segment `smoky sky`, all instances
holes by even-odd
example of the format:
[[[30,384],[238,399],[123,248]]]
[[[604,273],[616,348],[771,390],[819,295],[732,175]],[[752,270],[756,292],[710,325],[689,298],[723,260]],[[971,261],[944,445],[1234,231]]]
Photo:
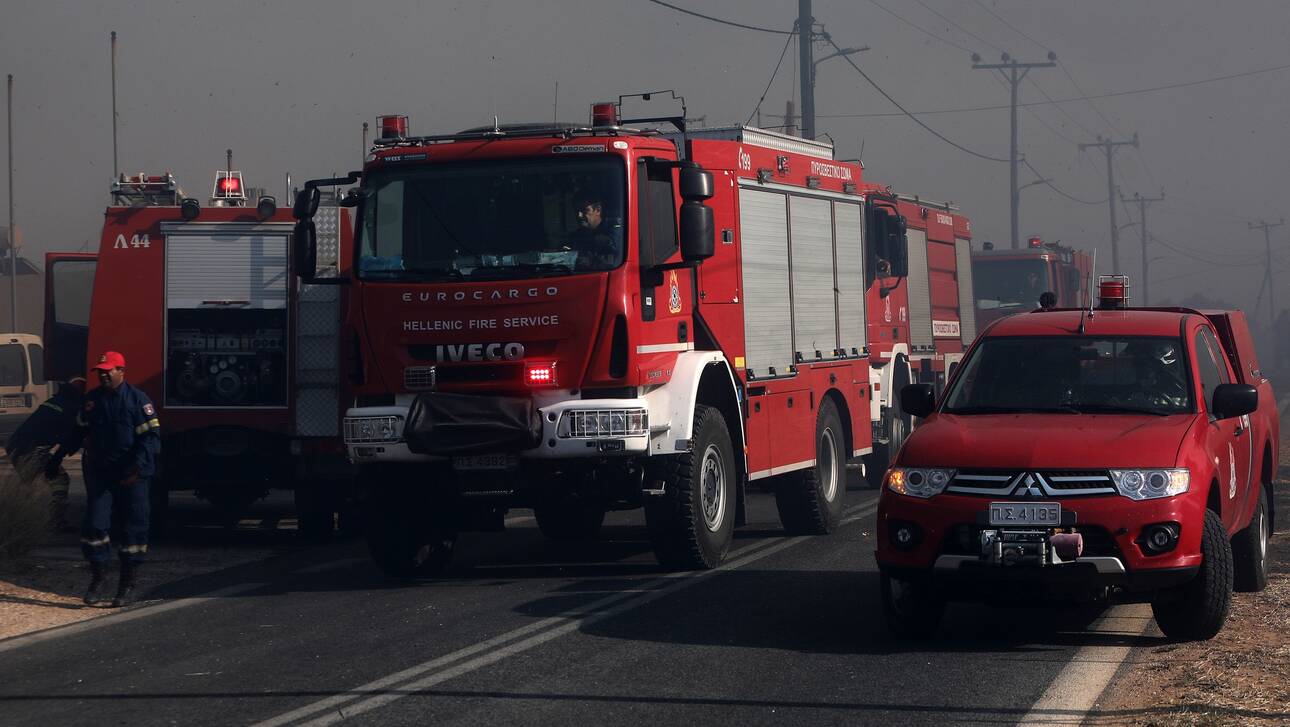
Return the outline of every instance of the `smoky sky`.
[[[0,74],[14,74],[15,212],[29,255],[97,246],[112,169],[109,31],[119,32],[117,96],[121,171],[174,172],[189,195],[205,200],[228,147],[247,182],[283,197],[286,173],[296,181],[359,167],[362,123],[382,113],[407,113],[414,133],[447,133],[493,121],[586,120],[589,103],[639,91],[674,89],[686,98],[689,116],[709,126],[742,123],[753,113],[787,38],[713,23],[641,0],[435,2],[12,2],[0,11]],[[1053,50],[1061,67],[1034,70],[1019,92],[1026,103],[1190,81],[1290,63],[1290,4],[1277,0],[878,0],[814,0],[814,17],[839,45],[872,48],[852,58],[897,101],[914,112],[1007,104],[1008,88],[991,72],[972,70],[969,49],[994,62],[1004,50],[1022,61],[1040,61]],[[1263,237],[1246,223],[1285,215],[1290,70],[1159,92],[1030,107],[1019,112],[1021,151],[1064,192],[1090,202],[1108,197],[1102,153],[1076,149],[1098,134],[1121,140],[1140,134],[1141,147],[1116,152],[1118,193],[1167,196],[1148,210],[1152,264],[1153,299],[1200,292],[1251,308],[1263,277]],[[1008,164],[981,160],[952,148],[901,116],[858,116],[896,110],[840,58],[820,62],[816,86],[818,129],[836,141],[838,159],[864,158],[866,178],[924,198],[954,202],[972,219],[975,240],[1008,244]],[[1100,272],[1110,269],[1108,206],[1077,203],[1040,184],[1022,190],[1021,232],[1097,251]],[[961,145],[996,158],[1008,154],[1008,111],[922,115],[924,122]],[[672,0],[674,5],[756,26],[790,30],[798,10],[795,0]],[[784,103],[799,90],[796,46],[791,46],[760,110],[763,126],[783,125]],[[1140,231],[1136,224],[1121,231],[1121,271],[1140,277]],[[1290,226],[1272,230],[1277,274],[1290,266]],[[1136,222],[1138,210],[1121,208],[1118,224]],[[1277,287],[1278,308],[1290,303],[1290,286]],[[1022,184],[1037,178],[1023,167]]]

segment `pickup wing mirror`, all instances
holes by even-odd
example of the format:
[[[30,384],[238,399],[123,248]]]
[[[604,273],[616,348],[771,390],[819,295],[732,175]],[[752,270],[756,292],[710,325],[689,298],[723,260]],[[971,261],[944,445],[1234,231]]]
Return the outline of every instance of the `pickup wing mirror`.
[[[1217,419],[1225,419],[1241,416],[1252,413],[1258,409],[1258,391],[1254,386],[1246,384],[1220,384],[1214,388],[1210,410]]]
[[[903,387],[900,392],[900,401],[902,409],[907,413],[919,418],[924,418],[930,415],[935,409],[935,390],[931,384],[910,384]]]

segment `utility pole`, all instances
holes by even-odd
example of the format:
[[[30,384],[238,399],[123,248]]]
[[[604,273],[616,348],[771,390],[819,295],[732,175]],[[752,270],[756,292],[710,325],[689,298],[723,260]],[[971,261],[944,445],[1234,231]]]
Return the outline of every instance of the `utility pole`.
[[[1273,263],[1270,236],[1270,229],[1284,225],[1286,221],[1282,220],[1276,223],[1268,223],[1261,221],[1257,224],[1247,223],[1249,230],[1261,229],[1265,237],[1266,253],[1266,263],[1263,287],[1267,289],[1269,296],[1269,315],[1267,326],[1272,326],[1275,321],[1274,287],[1272,275]]]
[[[1116,188],[1114,183],[1113,162],[1114,149],[1119,146],[1132,146],[1136,148],[1140,145],[1136,131],[1131,141],[1114,141],[1110,139],[1104,139],[1099,135],[1096,143],[1079,143],[1078,147],[1080,151],[1095,147],[1100,148],[1104,151],[1106,157],[1108,188],[1108,204],[1110,216],[1110,224],[1113,264],[1112,273],[1120,272],[1118,252],[1118,231],[1115,208]]]
[[[369,148],[367,139],[369,130],[369,124],[365,121],[362,125],[362,142],[360,158],[360,163],[365,163]]]
[[[1020,249],[1019,234],[1019,203],[1020,199],[1018,183],[1018,88],[1031,69],[1038,68],[1055,67],[1056,54],[1050,51],[1047,56],[1048,61],[1039,63],[1021,63],[1005,52],[1001,57],[1001,63],[983,64],[978,54],[972,54],[973,70],[998,70],[1000,74],[1010,85],[1011,133],[1010,180],[1011,245],[1013,249]]]
[[[812,15],[811,0],[799,0],[799,15],[797,23],[799,42],[799,57],[802,113],[801,134],[802,138],[811,139],[815,138],[815,112],[813,74],[814,67],[813,56],[813,32],[814,20]]]
[[[1141,238],[1142,270],[1142,290],[1143,306],[1149,306],[1149,272],[1148,239],[1146,210],[1149,203],[1163,201],[1165,198],[1163,189],[1159,197],[1144,197],[1136,192],[1131,200],[1139,205],[1139,219]],[[1127,205],[1130,200],[1121,194],[1121,202]]]
[[[788,135],[796,135],[797,129],[795,122],[796,116],[792,99],[791,98],[786,101],[786,108],[784,118],[784,133]]]
[[[111,55],[111,85],[112,107],[112,134],[113,156],[113,180],[117,179],[119,174],[118,155],[117,124],[116,91],[116,45],[117,33],[113,30],[110,35]]]
[[[13,74],[7,74],[7,124],[8,146],[8,221],[9,253],[11,288],[11,314],[10,331],[17,332],[17,260],[16,249],[17,245],[16,228],[14,217],[14,197],[13,132]]]

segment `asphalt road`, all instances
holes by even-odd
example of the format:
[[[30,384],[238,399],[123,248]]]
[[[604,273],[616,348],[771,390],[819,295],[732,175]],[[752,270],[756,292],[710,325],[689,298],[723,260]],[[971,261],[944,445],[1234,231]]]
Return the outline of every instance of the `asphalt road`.
[[[878,582],[872,551],[874,490],[851,490],[847,523],[830,537],[782,537],[771,496],[755,495],[726,567],[711,572],[670,574],[655,566],[638,513],[612,515],[599,541],[572,546],[548,543],[524,512],[512,515],[507,533],[465,535],[448,579],[403,583],[380,576],[358,542],[293,551],[269,560],[159,589],[164,601],[33,640],[0,644],[0,723],[8,725],[325,724],[345,718],[352,724],[845,724],[1014,723],[1029,715],[1063,720],[1076,715],[1051,706],[1063,680],[1073,682],[1086,661],[1096,669],[1102,653],[1158,643],[1140,618],[1107,618],[1088,631],[1072,628],[1057,611],[952,606],[940,636],[919,645],[891,640],[884,632],[877,598]]]

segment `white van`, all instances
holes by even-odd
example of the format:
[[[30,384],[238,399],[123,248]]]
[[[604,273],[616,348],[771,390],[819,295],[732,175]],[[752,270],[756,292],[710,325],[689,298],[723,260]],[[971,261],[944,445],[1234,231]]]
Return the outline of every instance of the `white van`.
[[[2,333],[0,337],[0,440],[5,439],[38,407],[49,398],[51,388],[44,375],[44,352],[41,338],[37,335],[14,333]]]

